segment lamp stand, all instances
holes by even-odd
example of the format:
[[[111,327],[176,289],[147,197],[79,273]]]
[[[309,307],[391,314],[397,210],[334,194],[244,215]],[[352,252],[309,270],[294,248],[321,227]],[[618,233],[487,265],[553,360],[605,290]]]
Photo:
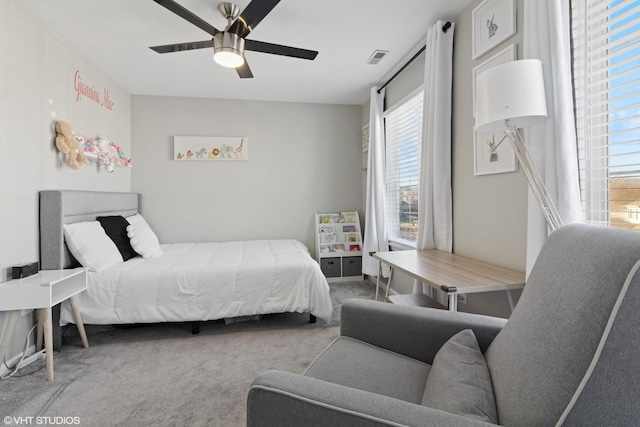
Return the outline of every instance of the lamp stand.
[[[546,221],[551,232],[562,226],[563,222],[536,168],[524,144],[524,142],[518,130],[510,122],[510,120],[506,120],[506,127],[505,132],[521,165],[526,176],[532,191],[544,215]]]

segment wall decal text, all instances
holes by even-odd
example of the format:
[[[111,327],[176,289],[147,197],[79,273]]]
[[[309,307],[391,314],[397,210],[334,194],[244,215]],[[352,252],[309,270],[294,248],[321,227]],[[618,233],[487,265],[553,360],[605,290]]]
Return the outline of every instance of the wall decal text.
[[[80,71],[76,69],[74,76],[74,88],[76,95],[76,102],[80,102],[83,97],[93,101],[103,107],[109,110],[113,110],[114,103],[111,99],[107,88],[103,88],[102,93],[92,85],[86,84],[83,80]]]

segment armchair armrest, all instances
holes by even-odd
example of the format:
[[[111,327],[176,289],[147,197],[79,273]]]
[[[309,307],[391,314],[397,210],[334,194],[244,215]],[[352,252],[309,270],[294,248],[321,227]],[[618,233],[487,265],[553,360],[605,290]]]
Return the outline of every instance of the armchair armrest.
[[[249,392],[247,403],[247,427],[267,426],[294,427],[313,425],[325,425],[350,427],[383,425],[440,426],[446,425],[467,426],[492,426],[485,422],[406,402],[381,395],[347,387],[300,375],[279,371],[267,371],[255,379]]]
[[[472,329],[477,338],[480,349],[484,353],[497,334],[506,323],[506,319],[480,315],[427,308],[402,306],[369,300],[351,299],[344,302],[341,309],[341,335],[348,336],[397,353],[431,364],[438,350],[454,335],[464,329]]]

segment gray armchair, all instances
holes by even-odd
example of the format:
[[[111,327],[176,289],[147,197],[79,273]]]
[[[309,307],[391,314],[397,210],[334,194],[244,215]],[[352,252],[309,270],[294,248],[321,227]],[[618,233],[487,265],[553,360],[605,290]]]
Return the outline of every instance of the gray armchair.
[[[640,232],[577,224],[562,227],[549,237],[531,273],[519,302],[509,320],[433,309],[406,307],[372,301],[348,300],[342,305],[341,336],[324,351],[302,375],[270,370],[256,378],[249,392],[247,410],[247,426],[307,426],[320,425],[343,426],[398,425],[423,426],[467,426],[500,424],[505,426],[602,425],[638,425],[640,418],[640,279],[637,270],[640,265]]]

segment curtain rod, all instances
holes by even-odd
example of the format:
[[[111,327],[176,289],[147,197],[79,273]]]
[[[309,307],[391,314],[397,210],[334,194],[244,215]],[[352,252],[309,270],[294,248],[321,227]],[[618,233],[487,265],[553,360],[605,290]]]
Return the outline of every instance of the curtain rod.
[[[426,44],[410,59],[385,83],[376,91],[379,93],[392,81],[409,65],[423,52],[426,50]],[[443,25],[442,30],[445,34],[452,24],[448,21]]]

